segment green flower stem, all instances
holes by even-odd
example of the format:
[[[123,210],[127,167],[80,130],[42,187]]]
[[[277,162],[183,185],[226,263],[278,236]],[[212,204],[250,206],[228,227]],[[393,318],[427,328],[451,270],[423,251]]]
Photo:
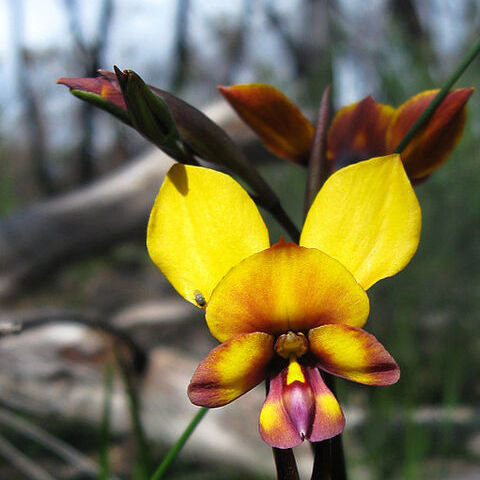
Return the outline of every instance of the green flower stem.
[[[184,431],[170,450],[158,468],[153,475],[150,480],[160,480],[164,475],[187,441],[190,436],[196,428],[206,414],[209,409],[205,407],[201,407]]]
[[[451,75],[426,109],[413,125],[397,146],[393,153],[401,153],[413,138],[428,121],[432,115],[449,92],[451,88],[464,72],[480,52],[480,39],[479,37],[464,57],[455,71]]]

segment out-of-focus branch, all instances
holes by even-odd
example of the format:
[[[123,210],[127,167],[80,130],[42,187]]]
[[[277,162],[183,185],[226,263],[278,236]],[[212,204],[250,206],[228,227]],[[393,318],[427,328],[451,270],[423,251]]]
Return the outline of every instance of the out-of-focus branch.
[[[135,373],[143,373],[146,367],[147,361],[147,356],[143,349],[133,339],[129,333],[111,323],[101,314],[90,312],[85,312],[51,309],[46,308],[38,311],[28,312],[24,314],[15,314],[14,323],[20,325],[22,332],[35,328],[54,323],[63,323],[68,322],[75,323],[97,330],[104,332],[120,342],[127,347],[131,356],[131,363]]]
[[[0,455],[4,457],[6,461],[10,463],[27,478],[33,480],[55,480],[55,478],[33,461],[28,458],[28,457],[2,436],[0,436]]]
[[[307,71],[307,60],[305,57],[305,53],[302,49],[302,47],[289,30],[285,27],[285,23],[280,16],[274,6],[272,1],[265,2],[265,13],[266,17],[284,43],[290,53],[295,64],[296,72],[298,76],[304,76]]]
[[[90,43],[85,39],[79,19],[78,3],[77,0],[64,0],[65,11],[68,17],[70,32],[73,38],[76,48],[80,53],[86,76],[95,76],[100,65],[101,58],[107,43],[113,12],[113,0],[103,0],[100,9],[99,17],[94,39]]]
[[[76,48],[80,54],[83,67],[83,74],[87,77],[96,76],[98,70],[101,66],[101,60],[107,43],[113,11],[113,0],[103,0],[101,6],[98,23],[94,40],[91,42],[87,42],[83,34],[79,19],[78,5],[77,0],[64,0],[65,9],[68,17],[70,29]],[[95,108],[87,103],[83,103],[81,107],[81,124],[82,138],[79,150],[77,163],[79,184],[84,184],[90,182],[94,177],[95,172],[94,165],[93,139],[94,127],[94,116]]]
[[[26,127],[26,141],[29,159],[33,162],[35,177],[39,187],[43,194],[50,195],[56,191],[56,187],[48,166],[44,127],[43,129],[42,115],[37,99],[34,93],[33,87],[30,75],[29,64],[31,59],[23,42],[23,32],[24,28],[23,11],[23,0],[11,0],[10,3],[12,26],[11,30],[12,34],[12,44],[16,62],[16,81],[20,98],[24,108],[24,119]]]
[[[187,78],[189,57],[188,36],[190,0],[177,0],[175,27],[174,47],[172,53],[172,60],[173,62],[170,89],[175,92],[181,89],[184,85]]]
[[[221,83],[223,85],[229,85],[234,82],[235,76],[244,55],[249,26],[252,13],[253,5],[252,0],[243,0],[241,18],[239,23],[232,33],[230,40],[227,44],[225,56],[227,67],[225,71],[225,76]]]
[[[295,66],[296,78],[301,77],[307,82],[313,82],[311,89],[307,84],[310,96],[318,95],[318,84],[319,80],[332,83],[332,74],[329,19],[331,4],[330,0],[305,0],[302,5],[303,22],[304,26],[300,33],[294,35],[286,26],[287,24],[275,8],[272,0],[265,3],[265,15],[271,26],[283,42],[290,55]]]
[[[425,39],[425,32],[422,26],[413,0],[391,0],[391,6],[393,14],[404,27],[414,42],[423,42]]]
[[[32,441],[36,442],[45,448],[50,450],[69,464],[79,473],[81,472],[91,478],[96,478],[100,468],[89,458],[85,456],[80,452],[61,440],[29,421],[5,409],[0,409],[0,423]]]

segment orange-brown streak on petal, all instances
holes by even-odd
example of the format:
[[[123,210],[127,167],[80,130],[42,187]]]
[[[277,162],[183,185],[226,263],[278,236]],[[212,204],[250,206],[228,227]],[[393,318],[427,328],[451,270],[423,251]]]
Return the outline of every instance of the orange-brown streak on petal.
[[[207,407],[218,407],[228,404],[254,387],[265,379],[267,366],[273,355],[273,337],[264,333],[256,332],[235,337],[213,349],[200,364],[192,377],[188,390],[189,399],[196,405]]]
[[[319,442],[333,437],[339,434],[344,430],[345,420],[342,410],[335,397],[325,384],[317,368],[307,367],[306,372],[307,381],[312,389],[315,397],[315,414],[308,439],[313,442]]]
[[[474,88],[461,88],[453,91],[447,95],[425,126],[413,139],[402,153],[403,162],[408,175],[413,179],[419,179],[431,173],[445,162],[461,137],[466,119],[466,103],[474,91]],[[397,109],[387,133],[387,150],[392,153],[404,136],[430,103],[438,92],[438,90],[429,90],[421,93],[409,99]]]
[[[377,103],[370,95],[359,102],[342,108],[336,114],[329,129],[327,141],[327,158],[334,168],[338,168],[377,156],[382,156],[387,153],[385,137],[389,125],[395,111],[391,106]]]
[[[391,356],[374,336],[358,328],[345,325],[326,325],[313,329],[309,333],[310,349],[318,359],[320,368],[332,374],[360,383],[371,385],[389,385],[397,382],[400,375],[399,367]]]
[[[56,83],[65,85],[71,89],[95,94],[100,96],[111,102],[122,109],[126,110],[126,107],[118,82],[109,76],[108,75],[91,78],[60,78]]]
[[[310,328],[329,323],[346,323],[357,326],[363,326],[368,316],[369,304],[367,295],[350,273],[337,261],[317,249],[300,247],[293,243],[279,243],[272,247],[249,257],[235,267],[222,279],[213,292],[206,310],[206,320],[211,332],[218,340],[223,341],[237,334],[259,331],[274,334],[284,333],[290,330],[307,332]]]
[[[314,128],[297,107],[281,92],[274,87],[266,84],[252,84],[248,85],[218,86],[218,89],[239,115],[259,136],[266,147],[277,156],[299,164],[307,164],[314,135]]]
[[[300,444],[303,440],[290,418],[284,405],[283,400],[283,388],[286,381],[286,368],[271,378],[269,392],[266,399],[260,414],[259,425],[260,433],[264,441],[273,447],[284,449],[288,448],[292,448]]]

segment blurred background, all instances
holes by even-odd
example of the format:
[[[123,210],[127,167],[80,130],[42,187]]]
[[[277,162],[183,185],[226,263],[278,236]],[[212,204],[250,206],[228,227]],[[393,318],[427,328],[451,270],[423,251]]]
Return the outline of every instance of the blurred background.
[[[324,86],[333,81],[335,109],[371,94],[378,101],[396,106],[422,90],[440,87],[479,33],[480,5],[476,0],[281,0],[275,1],[163,0],[0,0],[0,479],[78,479],[103,478],[146,479],[197,411],[186,398],[186,387],[199,359],[213,346],[201,313],[181,299],[149,260],[145,246],[145,229],[150,207],[171,161],[128,127],[72,97],[66,88],[55,84],[58,78],[94,76],[98,68],[112,69],[114,64],[137,71],[148,83],[173,92],[204,111],[229,132],[273,186],[297,224],[301,223],[306,171],[269,155],[220,97],[216,84],[271,82],[296,101],[313,120]],[[420,249],[404,272],[371,288],[372,313],[366,328],[381,340],[402,367],[400,383],[388,388],[367,388],[340,380],[338,393],[348,421],[344,436],[351,479],[480,479],[480,102],[477,91],[469,102],[469,114],[463,138],[447,164],[416,189],[424,213]],[[233,404],[209,413],[173,466],[168,479],[273,479],[271,451],[260,439],[256,429],[264,390],[260,387]],[[479,87],[480,65],[478,58],[455,86]],[[311,458],[307,445],[297,449],[301,469],[308,476]],[[274,242],[284,233],[269,216],[265,215]]]

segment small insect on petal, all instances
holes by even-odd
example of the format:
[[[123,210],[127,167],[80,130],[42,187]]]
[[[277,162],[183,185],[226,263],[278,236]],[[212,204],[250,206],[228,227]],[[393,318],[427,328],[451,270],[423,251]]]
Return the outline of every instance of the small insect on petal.
[[[203,295],[200,291],[196,290],[194,293],[194,298],[199,307],[205,307],[206,305],[206,301]]]

